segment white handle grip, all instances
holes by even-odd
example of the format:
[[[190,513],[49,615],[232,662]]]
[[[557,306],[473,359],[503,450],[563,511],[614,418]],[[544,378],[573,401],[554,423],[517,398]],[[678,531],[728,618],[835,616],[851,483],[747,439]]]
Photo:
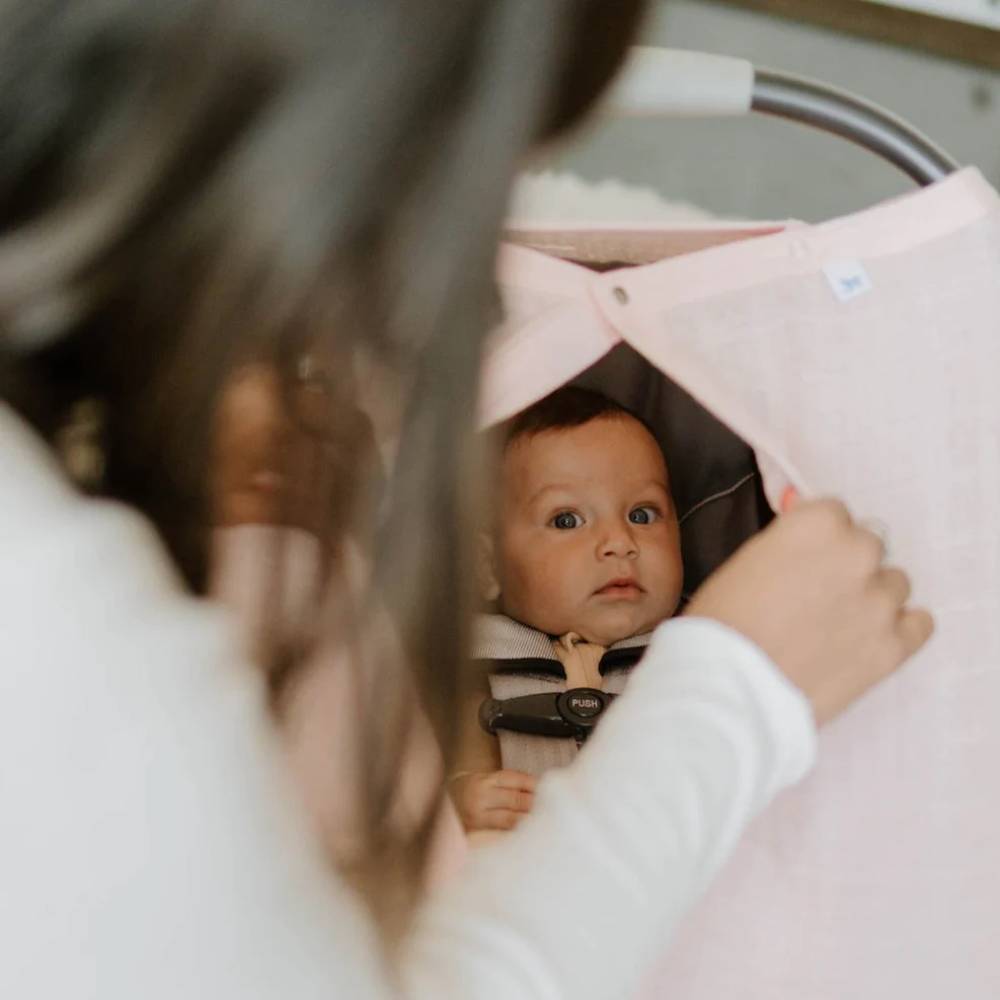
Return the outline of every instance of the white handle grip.
[[[604,113],[620,116],[704,117],[744,115],[750,112],[754,81],[754,66],[745,60],[696,52],[649,47],[634,47],[618,82],[613,86],[604,106]]]

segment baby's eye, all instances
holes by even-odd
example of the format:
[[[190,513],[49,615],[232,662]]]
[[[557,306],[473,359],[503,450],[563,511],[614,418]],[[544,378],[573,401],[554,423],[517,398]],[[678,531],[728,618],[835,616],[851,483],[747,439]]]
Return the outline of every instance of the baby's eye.
[[[551,526],[561,530],[567,530],[577,528],[583,524],[583,519],[576,513],[569,511],[565,511],[557,514],[549,522]]]
[[[650,524],[660,519],[661,515],[657,508],[650,506],[643,506],[632,509],[627,517],[632,524],[644,525]]]

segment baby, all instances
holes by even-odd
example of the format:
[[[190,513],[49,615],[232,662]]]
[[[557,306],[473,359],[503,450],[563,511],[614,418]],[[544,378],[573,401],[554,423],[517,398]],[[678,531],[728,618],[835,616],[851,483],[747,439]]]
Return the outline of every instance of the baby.
[[[523,412],[506,425],[495,531],[483,540],[478,572],[484,597],[500,613],[483,616],[477,626],[475,658],[482,667],[481,681],[469,697],[456,773],[451,776],[451,791],[467,831],[511,828],[531,807],[536,776],[544,770],[570,762],[578,749],[574,739],[504,733],[497,739],[478,726],[478,710],[484,699],[584,687],[616,693],[642,652],[651,629],[675,612],[681,595],[683,571],[678,527],[664,455],[647,427],[624,407],[593,391],[566,386]]]

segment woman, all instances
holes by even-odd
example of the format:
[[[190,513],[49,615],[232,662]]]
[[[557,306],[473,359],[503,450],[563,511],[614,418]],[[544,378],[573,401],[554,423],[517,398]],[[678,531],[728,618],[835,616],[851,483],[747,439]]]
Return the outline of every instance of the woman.
[[[481,460],[471,434],[479,344],[493,312],[492,257],[510,178],[533,146],[562,132],[592,103],[622,58],[644,5],[563,0],[288,0],[187,0],[155,5],[133,0],[5,1],[0,49],[0,461],[0,632],[5,640],[0,724],[5,808],[2,861],[5,951],[0,992],[12,996],[384,997],[623,996],[753,815],[811,764],[815,729],[921,646],[931,629],[927,614],[906,609],[906,576],[881,566],[882,547],[835,503],[804,504],[740,552],[691,602],[690,616],[658,631],[649,655],[671,667],[641,671],[579,766],[541,786],[531,818],[428,903],[413,907],[434,806],[410,834],[388,821],[412,714],[403,677],[411,673],[448,757],[471,591],[463,573],[477,515]],[[341,879],[329,879],[286,792],[258,691],[219,612],[192,596],[206,577],[211,409],[227,376],[246,355],[266,358],[292,384],[296,360],[320,338],[384,437],[396,437],[382,498],[350,453],[301,492],[327,510],[328,581],[302,634],[269,650],[274,672],[287,676],[322,636],[358,676],[365,743],[356,754],[369,822],[364,857],[351,869],[379,929]],[[80,405],[103,415],[89,444],[102,458],[90,490],[120,502],[85,499],[63,479],[52,450]],[[331,397],[329,427],[342,427],[357,402],[346,390]],[[346,548],[363,553],[363,572],[347,572]]]

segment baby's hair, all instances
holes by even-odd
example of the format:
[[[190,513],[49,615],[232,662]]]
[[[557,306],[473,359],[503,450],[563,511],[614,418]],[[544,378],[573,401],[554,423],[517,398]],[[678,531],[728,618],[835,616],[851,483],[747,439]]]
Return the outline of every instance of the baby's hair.
[[[502,427],[502,445],[504,449],[520,438],[533,436],[546,431],[567,429],[581,426],[599,418],[631,418],[638,422],[656,438],[647,423],[633,411],[602,393],[577,386],[569,385],[558,389],[513,417]]]

